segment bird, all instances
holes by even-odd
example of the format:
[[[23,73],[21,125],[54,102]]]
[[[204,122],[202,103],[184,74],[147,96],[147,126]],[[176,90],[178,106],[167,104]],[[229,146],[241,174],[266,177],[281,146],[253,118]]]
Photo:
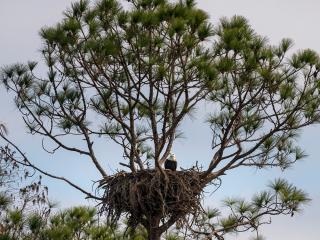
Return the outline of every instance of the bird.
[[[167,158],[164,165],[165,165],[165,169],[168,170],[176,171],[177,167],[177,164],[175,155],[172,152],[169,157],[170,158]]]

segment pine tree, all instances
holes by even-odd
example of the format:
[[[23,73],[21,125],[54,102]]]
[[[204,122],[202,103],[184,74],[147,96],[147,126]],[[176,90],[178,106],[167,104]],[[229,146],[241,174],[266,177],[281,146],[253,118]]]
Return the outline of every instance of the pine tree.
[[[257,34],[243,17],[235,16],[230,19],[222,18],[215,28],[209,22],[208,14],[197,8],[193,0],[187,0],[171,3],[166,0],[131,0],[129,10],[114,0],[100,0],[93,4],[88,1],[82,0],[66,11],[64,19],[56,26],[44,28],[39,32],[43,41],[42,53],[47,69],[47,76],[37,77],[35,73],[36,63],[18,64],[4,68],[2,78],[6,87],[15,94],[15,101],[31,134],[41,135],[51,140],[56,146],[53,151],[63,150],[89,157],[103,179],[111,179],[96,155],[94,142],[98,141],[98,137],[104,137],[120,146],[123,151],[123,166],[133,175],[154,167],[155,176],[164,176],[164,181],[171,181],[174,176],[163,170],[162,165],[170,153],[173,144],[179,134],[181,124],[193,110],[207,104],[214,109],[207,120],[212,132],[212,149],[215,153],[206,169],[197,171],[201,191],[207,185],[221,178],[226,172],[241,167],[278,167],[284,170],[306,155],[295,142],[299,129],[319,122],[319,82],[318,73],[320,68],[319,55],[308,48],[288,56],[288,51],[292,46],[292,40],[283,39],[279,45],[273,46],[263,37]],[[306,193],[279,179],[272,187],[274,193],[264,192],[256,196],[251,203],[232,200],[225,203],[232,209],[237,208],[234,214],[220,221],[221,229],[213,226],[202,233],[220,239],[228,232],[255,228],[259,225],[261,210],[271,204],[272,209],[261,215],[288,213],[292,214],[298,210],[300,205],[308,200]],[[131,205],[132,219],[143,225],[148,231],[150,239],[159,239],[166,230],[189,214],[188,210],[167,213],[163,211],[134,213]],[[17,145],[1,133],[2,138],[24,159],[24,163],[49,176],[66,182],[92,198],[104,200],[66,179],[46,172],[34,165]],[[67,145],[62,139],[69,136],[77,136],[85,142],[85,149]],[[164,207],[168,206],[168,198],[164,198]]]

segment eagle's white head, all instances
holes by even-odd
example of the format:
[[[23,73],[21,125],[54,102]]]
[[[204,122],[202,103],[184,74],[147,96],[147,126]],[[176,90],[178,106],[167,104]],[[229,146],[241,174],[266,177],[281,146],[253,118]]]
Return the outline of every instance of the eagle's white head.
[[[175,154],[171,153],[168,159],[168,160],[172,161],[176,161],[176,157]]]

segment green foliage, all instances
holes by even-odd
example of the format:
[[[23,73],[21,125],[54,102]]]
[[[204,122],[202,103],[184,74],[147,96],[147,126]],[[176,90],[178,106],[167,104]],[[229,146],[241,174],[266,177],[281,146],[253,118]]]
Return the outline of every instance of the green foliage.
[[[221,215],[220,211],[217,209],[209,209],[206,211],[206,215],[209,220],[217,217]]]
[[[141,225],[134,229],[125,229],[125,226],[110,226],[96,214],[95,208],[79,206],[64,210],[54,214],[48,215],[43,212],[29,212],[25,209],[17,211],[9,209],[1,212],[9,218],[0,218],[1,229],[0,236],[0,240],[63,240],[78,240],[82,239],[91,240],[147,240],[148,236],[146,231]],[[176,235],[172,234],[168,234],[165,239],[181,239]]]
[[[42,53],[48,68],[47,79],[37,78],[33,72],[37,64],[31,61],[26,65],[19,64],[5,68],[3,80],[8,89],[19,92],[16,102],[19,109],[27,114],[25,123],[32,134],[49,133],[54,140],[57,136],[85,134],[107,136],[116,143],[125,146],[131,138],[136,144],[132,148],[149,149],[140,156],[134,151],[135,158],[140,168],[150,165],[150,157],[161,158],[150,142],[150,136],[154,131],[145,124],[154,121],[160,135],[158,139],[162,141],[159,145],[169,148],[166,142],[176,134],[177,121],[185,116],[192,110],[195,103],[201,100],[199,97],[206,88],[215,89],[215,80],[218,74],[215,66],[210,59],[211,55],[207,49],[206,42],[214,35],[213,26],[208,22],[209,16],[202,10],[196,8],[194,1],[181,1],[174,3],[165,0],[147,1],[134,1],[131,9],[125,10],[116,0],[99,0],[95,5],[85,1],[75,2],[65,13],[64,19],[55,26],[41,29],[40,35],[44,43]],[[89,120],[96,113],[98,121]],[[128,159],[130,151],[124,150],[124,154]],[[75,148],[67,147],[73,151],[84,152]],[[127,134],[128,128],[134,128],[130,133],[131,137]],[[149,91],[156,93],[147,97]],[[188,91],[183,91],[186,86]],[[61,144],[59,139],[56,143]]]
[[[172,233],[170,233],[166,235],[165,239],[168,240],[179,240],[184,239],[182,237],[178,236],[179,235]]]
[[[130,8],[124,8],[117,0],[98,0],[95,4],[82,0],[72,4],[70,9],[65,12],[63,20],[55,26],[43,28],[39,33],[43,42],[42,53],[47,69],[47,77],[37,77],[34,72],[37,64],[32,62],[4,67],[1,76],[6,88],[15,94],[15,102],[31,134],[38,134],[55,142],[54,152],[61,149],[81,154],[92,160],[102,177],[109,176],[95,153],[95,145],[102,136],[123,148],[121,157],[128,163],[121,163],[134,173],[154,166],[158,170],[169,154],[185,118],[204,104],[210,109],[207,121],[211,130],[213,155],[210,163],[203,173],[203,186],[221,177],[228,171],[242,166],[259,168],[276,167],[285,170],[307,155],[297,146],[298,132],[306,126],[320,122],[320,58],[315,51],[308,49],[289,54],[293,41],[285,38],[277,45],[271,45],[266,38],[257,34],[244,17],[223,18],[214,26],[210,24],[208,14],[197,7],[194,0],[169,1],[165,0],[130,0]],[[276,180],[269,190],[256,195],[251,201],[240,199],[228,199],[224,203],[233,213],[221,219],[217,210],[209,211],[197,220],[206,231],[221,233],[255,229],[261,224],[260,215],[265,211],[268,215],[293,214],[299,210],[300,205],[308,201],[307,194],[282,180]],[[85,208],[74,208],[58,214],[49,219],[45,229],[47,239],[101,238],[116,237],[108,226],[97,226],[94,210]],[[37,217],[27,218],[11,209],[6,216],[11,224],[18,225],[28,221],[29,233],[35,235],[44,223]],[[85,142],[83,149],[69,144],[64,139],[76,135]],[[0,123],[0,136],[18,151],[16,146],[5,138],[5,128]],[[1,196],[0,205],[5,211],[9,202]],[[3,152],[7,159],[13,154],[4,147]],[[164,216],[161,221],[165,222],[173,216]],[[182,213],[175,218],[180,220],[186,217]],[[149,215],[145,213],[145,221],[150,223]],[[145,238],[144,233],[133,238]],[[95,195],[81,189],[89,196]],[[251,220],[248,224],[245,219]]]
[[[9,196],[6,196],[8,195],[2,192],[0,192],[0,209],[2,210],[7,209],[7,208],[10,204],[12,200]]]
[[[276,215],[281,214],[293,216],[295,213],[299,212],[301,206],[307,204],[310,200],[306,193],[290,184],[285,179],[276,179],[275,181],[269,184],[269,190],[264,191],[254,195],[251,200],[248,200],[236,198],[228,198],[223,201],[223,205],[227,208],[221,212],[216,209],[209,209],[203,214],[192,220],[191,230],[191,234],[194,238],[202,236],[207,236],[214,233],[214,237],[217,239],[221,239],[229,233],[238,233],[250,230],[258,232],[259,228],[263,225],[268,223],[269,219],[269,215]],[[183,236],[183,230],[179,230],[179,234]]]
[[[23,216],[21,212],[17,210],[14,210],[9,212],[7,220],[11,223],[13,224],[11,225],[17,225],[21,223],[23,219]]]
[[[44,228],[45,223],[42,216],[39,214],[35,213],[29,216],[28,215],[27,222],[28,228],[30,229],[31,233],[36,234],[40,232],[42,228],[43,226]]]
[[[220,223],[221,225],[225,230],[227,232],[231,231],[237,226],[238,220],[235,216],[231,216],[231,214],[229,217],[222,219]]]

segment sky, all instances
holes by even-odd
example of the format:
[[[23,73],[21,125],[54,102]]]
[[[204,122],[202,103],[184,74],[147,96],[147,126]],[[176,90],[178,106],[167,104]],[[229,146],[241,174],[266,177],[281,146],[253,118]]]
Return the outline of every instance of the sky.
[[[263,170],[245,169],[237,170],[226,175],[223,180],[223,185],[220,190],[211,196],[209,188],[205,204],[212,206],[220,206],[220,200],[229,196],[240,196],[248,199],[256,192],[262,190],[272,180],[279,177],[285,178],[299,187],[308,192],[313,201],[305,207],[304,211],[293,218],[287,217],[276,217],[272,219],[272,224],[262,228],[262,234],[269,240],[299,239],[318,240],[320,220],[320,181],[319,142],[320,126],[308,127],[302,132],[299,144],[309,155],[306,159],[284,173],[277,170]],[[320,7],[320,1],[314,0],[271,0],[267,1],[249,0],[198,0],[198,6],[209,13],[212,23],[216,24],[220,17],[238,15],[245,16],[253,27],[260,35],[267,36],[271,44],[276,44],[283,38],[292,38],[295,43],[295,50],[306,48],[311,48],[320,53],[320,32],[317,25],[320,21],[320,15],[318,11]],[[71,0],[0,0],[0,66],[31,60],[42,61],[39,51],[41,43],[38,33],[41,27],[53,25],[62,18],[62,11],[70,6]],[[26,130],[9,94],[0,87],[0,121],[5,123],[8,127],[10,137],[16,140],[31,159],[48,171],[53,171],[61,176],[65,176],[90,190],[97,177],[97,173],[87,160],[76,155],[61,152],[54,156],[47,156],[41,149],[41,139],[25,134]],[[210,140],[209,129],[203,120],[206,109],[200,109],[193,118],[187,120],[183,126],[185,138],[178,141],[174,148],[178,160],[183,159],[186,167],[197,160],[209,159],[212,154],[210,150]],[[46,183],[49,187],[51,198],[59,202],[61,207],[66,207],[78,204],[88,204],[82,194],[60,182],[46,179]],[[119,160],[111,145],[99,145],[97,149],[99,157],[113,160],[105,163],[108,172],[114,172],[118,166],[114,164]],[[244,240],[253,234],[247,234],[231,236],[227,239],[235,239]]]

